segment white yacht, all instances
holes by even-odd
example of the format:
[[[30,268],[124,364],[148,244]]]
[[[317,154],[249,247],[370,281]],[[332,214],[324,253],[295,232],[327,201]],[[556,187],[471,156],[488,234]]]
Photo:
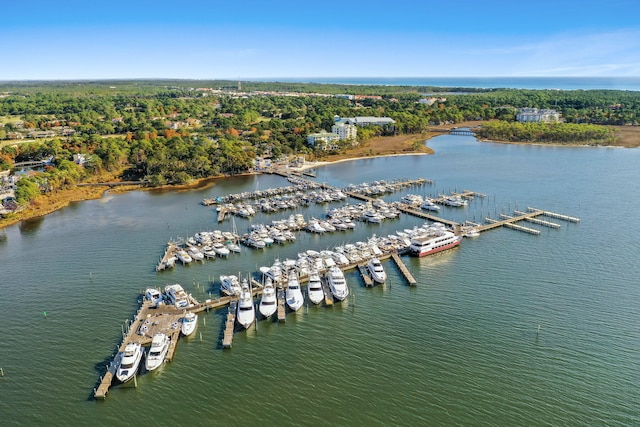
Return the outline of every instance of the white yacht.
[[[143,352],[142,347],[140,343],[128,343],[123,352],[119,367],[116,373],[116,377],[120,382],[124,383],[130,380],[137,373]]]
[[[150,347],[145,359],[145,367],[147,371],[151,371],[156,369],[163,363],[169,348],[170,338],[166,335],[162,333],[158,333],[153,336],[151,347]]]
[[[236,320],[242,327],[247,328],[255,321],[255,308],[253,303],[253,299],[247,280],[243,280],[242,285],[242,290],[238,301],[237,308]]]
[[[288,306],[294,311],[296,311],[301,308],[304,302],[304,299],[297,276],[295,272],[290,272],[286,290],[286,301]]]
[[[373,257],[369,259],[367,263],[367,267],[369,271],[374,282],[382,284],[386,281],[387,276],[382,264],[378,258]]]
[[[184,250],[179,250],[176,254],[178,260],[183,264],[187,264],[192,262],[193,260],[191,256]]]
[[[224,257],[228,256],[230,253],[230,251],[224,244],[220,243],[214,243],[213,245],[213,249],[219,256]]]
[[[276,312],[277,308],[277,300],[276,291],[271,280],[267,278],[263,287],[261,299],[259,305],[259,312],[263,317],[268,318]]]
[[[205,257],[209,259],[215,259],[216,255],[217,257],[217,252],[211,247],[209,246],[205,246],[202,248],[202,252]]]
[[[317,270],[312,270],[309,274],[309,280],[307,288],[309,300],[314,304],[319,304],[324,298],[324,292],[322,288],[321,280]]]
[[[439,211],[440,207],[431,200],[427,198],[426,198],[422,204],[420,206],[421,209],[431,211]]]
[[[349,293],[349,289],[346,283],[346,280],[342,271],[339,267],[335,266],[330,268],[327,274],[329,286],[334,297],[341,301],[347,297]]]
[[[197,247],[193,246],[188,249],[188,254],[193,260],[198,261],[203,261],[204,259],[204,255]]]
[[[225,292],[231,295],[240,295],[242,289],[238,277],[234,275],[221,275],[220,278],[221,285],[220,288],[222,292]]]
[[[453,232],[446,230],[435,231],[435,234],[428,234],[417,236],[411,239],[411,244],[409,248],[411,254],[416,256],[421,257],[435,253],[455,247],[460,244],[462,237],[460,236],[456,236]]]
[[[231,241],[229,241],[226,243],[226,247],[232,252],[237,253],[241,252],[241,247],[237,244]]]
[[[369,210],[365,212],[364,217],[363,217],[366,222],[373,223],[380,223],[383,221],[384,217],[380,215],[376,212],[372,210]]]
[[[181,332],[183,336],[189,336],[194,332],[197,327],[198,315],[192,312],[188,312],[182,319]]]
[[[452,207],[458,207],[467,206],[468,202],[461,197],[459,196],[449,196],[451,197],[446,197],[443,202],[446,205]]]
[[[154,307],[158,307],[163,302],[163,298],[160,291],[158,289],[152,288],[147,288],[145,292],[145,298],[150,301],[152,306]]]
[[[165,292],[171,301],[174,306],[179,309],[188,307],[189,303],[188,296],[180,284],[174,284],[172,285],[167,285],[165,288]]]

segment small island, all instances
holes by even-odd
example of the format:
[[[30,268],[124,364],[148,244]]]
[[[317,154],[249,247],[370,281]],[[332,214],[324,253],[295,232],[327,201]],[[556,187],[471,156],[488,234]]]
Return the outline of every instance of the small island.
[[[115,191],[172,186],[184,187],[197,186],[212,178],[259,172],[269,165],[301,166],[301,159],[309,165],[373,156],[433,153],[424,141],[458,127],[472,127],[478,138],[494,142],[637,147],[640,143],[638,92],[603,90],[579,91],[454,88],[261,82],[163,80],[159,81],[7,82],[0,84],[0,227],[54,211],[74,201],[101,197],[106,188]],[[536,117],[532,110],[552,111]]]

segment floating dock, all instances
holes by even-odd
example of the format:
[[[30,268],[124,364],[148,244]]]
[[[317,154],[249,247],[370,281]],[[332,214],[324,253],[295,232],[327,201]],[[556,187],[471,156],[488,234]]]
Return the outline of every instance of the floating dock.
[[[286,311],[285,292],[283,288],[278,288],[277,295],[277,317],[279,322],[285,322],[286,320]]]
[[[417,284],[417,283],[416,279],[414,277],[408,269],[397,253],[393,252],[391,255],[391,257],[394,261],[402,274],[405,278],[411,287],[412,286]]]
[[[230,302],[228,309],[223,336],[222,343],[222,348],[231,348],[232,344],[233,337],[235,329],[235,323],[236,307],[237,301],[234,300]]]
[[[374,282],[371,278],[370,273],[367,267],[363,264],[358,264],[358,269],[366,287],[372,287],[374,286]]]

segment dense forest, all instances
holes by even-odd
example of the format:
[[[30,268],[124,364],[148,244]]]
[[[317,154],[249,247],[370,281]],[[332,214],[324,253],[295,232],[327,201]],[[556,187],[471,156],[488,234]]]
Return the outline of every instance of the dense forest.
[[[277,157],[290,154],[323,155],[305,142],[309,133],[330,130],[335,117],[388,116],[397,122],[391,130],[378,127],[358,128],[359,141],[378,135],[425,133],[431,125],[459,123],[470,119],[487,121],[479,135],[491,139],[545,142],[608,144],[614,137],[611,129],[597,125],[637,125],[640,121],[640,96],[639,92],[604,90],[582,91],[449,88],[402,86],[375,86],[299,83],[165,80],[153,81],[132,81],[30,82],[0,82],[0,169],[9,169],[19,162],[52,158],[41,175],[25,180],[17,193],[23,202],[39,191],[49,191],[68,187],[106,171],[124,171],[127,179],[142,180],[151,186],[184,183],[197,178],[248,171],[256,156]],[[520,107],[553,108],[560,113],[565,123],[551,126],[513,123]],[[47,138],[24,142],[36,131],[46,134]],[[87,159],[81,166],[72,160],[78,153]]]

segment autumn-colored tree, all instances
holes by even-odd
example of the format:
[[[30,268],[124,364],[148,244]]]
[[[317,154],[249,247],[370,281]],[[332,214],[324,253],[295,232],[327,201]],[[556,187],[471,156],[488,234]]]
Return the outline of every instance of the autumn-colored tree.
[[[237,129],[233,128],[229,128],[228,130],[227,128],[226,134],[231,136],[238,137],[239,135],[239,131]]]

